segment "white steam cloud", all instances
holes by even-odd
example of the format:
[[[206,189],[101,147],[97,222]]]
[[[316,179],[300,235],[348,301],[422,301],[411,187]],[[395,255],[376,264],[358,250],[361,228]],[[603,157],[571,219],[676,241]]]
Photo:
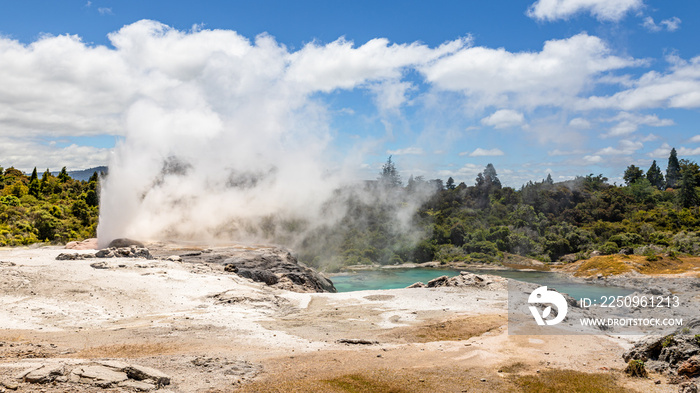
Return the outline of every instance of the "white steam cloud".
[[[125,115],[125,139],[117,145],[109,163],[110,173],[102,187],[98,236],[102,245],[119,236],[143,239],[230,240],[257,235],[260,220],[325,222],[334,218],[321,208],[350,175],[348,169],[360,163],[335,159],[330,143],[331,139],[327,110],[313,95],[341,89],[368,88],[375,92],[383,86],[395,86],[405,68],[423,65],[461,48],[466,42],[457,40],[434,49],[419,44],[391,45],[385,39],[376,39],[358,47],[343,39],[323,46],[312,43],[293,53],[267,35],[258,36],[253,43],[231,31],[204,31],[182,32],[153,21],[140,21],[109,36],[122,63],[136,71],[148,84],[133,96]],[[394,94],[386,94],[390,101],[386,107],[396,106]]]

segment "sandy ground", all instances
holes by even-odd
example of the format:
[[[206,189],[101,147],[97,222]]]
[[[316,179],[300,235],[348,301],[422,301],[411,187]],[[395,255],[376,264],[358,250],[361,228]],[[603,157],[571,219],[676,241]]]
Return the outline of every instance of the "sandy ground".
[[[223,271],[222,266],[139,259],[114,259],[58,261],[54,258],[66,249],[55,247],[32,249],[0,249],[0,392],[3,382],[18,383],[18,391],[64,392],[131,391],[126,388],[102,388],[69,383],[34,385],[12,379],[22,371],[40,364],[80,362],[90,359],[120,359],[159,369],[172,377],[172,383],[158,390],[163,392],[370,391],[420,392],[523,391],[518,378],[559,369],[610,375],[615,383],[635,391],[677,392],[677,386],[653,383],[661,375],[644,380],[627,378],[619,371],[625,367],[620,353],[631,345],[628,339],[600,336],[516,336],[507,334],[506,292],[469,288],[408,289],[330,294],[293,293],[270,288]],[[358,339],[377,342],[368,346],[339,343],[342,339]],[[107,269],[90,266],[97,261],[107,261]]]

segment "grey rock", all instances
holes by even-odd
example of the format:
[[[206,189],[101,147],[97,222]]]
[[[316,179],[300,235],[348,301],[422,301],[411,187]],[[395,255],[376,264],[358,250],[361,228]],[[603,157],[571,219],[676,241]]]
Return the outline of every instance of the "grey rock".
[[[153,380],[156,384],[160,386],[169,385],[171,380],[169,376],[165,374],[158,370],[152,368],[136,365],[131,365],[125,369],[126,373],[129,377],[138,381],[149,380]]]
[[[279,283],[279,278],[275,274],[271,272],[266,270],[254,269],[238,269],[237,274],[242,277],[250,279],[257,282],[263,282],[268,285],[273,285]]]
[[[425,288],[428,286],[422,282],[417,282],[413,284],[412,284],[406,288]]]
[[[95,255],[98,258],[110,258],[114,257],[114,253],[112,250],[108,249],[103,249],[96,252]]]
[[[116,371],[112,368],[100,365],[94,365],[90,366],[80,366],[75,368],[72,373],[78,376],[89,380],[94,384],[101,387],[107,387],[119,383],[128,379],[127,373],[119,371]]]
[[[136,391],[150,391],[156,389],[156,385],[149,383],[141,381],[128,380],[118,384],[119,387],[123,387],[135,390]]]
[[[109,267],[107,263],[105,262],[97,262],[90,264],[90,266],[95,269],[109,269]]]
[[[454,277],[442,276],[429,281],[427,285],[428,288],[443,287],[473,287],[495,289],[505,289],[507,282],[506,280],[500,277],[489,275],[479,275],[467,272],[461,272],[460,275]]]
[[[681,393],[697,393],[699,392],[698,387],[694,382],[684,382],[680,384],[678,392]]]
[[[59,365],[45,365],[41,367],[30,372],[24,376],[23,380],[30,383],[48,383],[54,381],[58,377],[64,375],[65,371],[65,365],[61,364]]]
[[[322,274],[299,263],[297,259],[284,249],[270,249],[252,250],[224,260],[223,263],[226,267],[226,271],[233,272],[238,271],[239,276],[250,278],[257,281],[264,282],[268,285],[274,285],[281,288],[299,292],[337,292],[331,281]],[[215,252],[205,254],[207,259],[218,260]]]
[[[95,254],[87,253],[61,253],[54,259],[59,260],[79,260],[95,258]]]
[[[109,243],[108,248],[118,248],[136,246],[141,248],[145,248],[145,245],[141,242],[132,239],[124,238],[118,238],[113,240]]]

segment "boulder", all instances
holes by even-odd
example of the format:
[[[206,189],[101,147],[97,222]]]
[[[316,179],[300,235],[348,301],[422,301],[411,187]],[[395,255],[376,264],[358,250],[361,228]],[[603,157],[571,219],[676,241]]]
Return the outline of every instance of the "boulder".
[[[79,242],[77,241],[68,242],[65,247],[66,249],[81,250],[91,250],[98,249],[98,242],[96,238],[90,238]]]
[[[684,375],[692,378],[700,375],[700,358],[698,355],[694,355],[684,362],[680,364],[677,371],[679,375]]]
[[[678,392],[681,393],[699,393],[698,386],[693,382],[684,382],[680,384]]]
[[[320,273],[299,263],[297,259],[286,250],[277,248],[267,248],[269,249],[251,250],[223,261],[225,271],[233,272],[241,276],[289,290],[300,292],[337,292],[332,282]],[[210,252],[206,259],[212,259],[217,256]]]
[[[109,387],[119,383],[125,381],[129,378],[125,372],[116,371],[112,368],[99,365],[89,365],[87,366],[81,366],[74,369],[71,373],[81,378],[79,379],[82,381],[85,379],[94,384],[101,387]]]
[[[134,379],[138,381],[150,380],[154,381],[156,385],[163,386],[170,384],[171,378],[167,375],[158,370],[151,368],[143,366],[135,365],[131,365],[125,369],[126,374],[130,378]]]
[[[124,238],[117,238],[119,239],[115,239],[110,242],[107,248],[122,248],[134,246],[141,248],[145,248],[145,245],[141,242],[132,239]]]
[[[254,269],[238,269],[237,274],[242,277],[250,279],[257,282],[263,282],[268,285],[273,285],[279,283],[279,278],[275,274],[271,272],[266,270]]]
[[[407,287],[408,288],[425,288],[428,286],[422,282],[417,282]]]
[[[95,254],[88,253],[82,254],[84,253],[61,253],[54,259],[59,260],[81,260],[86,259],[95,258]]]
[[[461,272],[460,275],[455,276],[455,277],[441,276],[428,282],[427,287],[429,288],[442,287],[474,287],[496,289],[504,289],[506,286],[506,280],[500,277],[489,275],[479,275],[467,272]]]
[[[59,365],[45,365],[26,374],[23,378],[24,382],[35,383],[49,383],[53,381],[58,377],[65,375],[65,365],[61,364]]]

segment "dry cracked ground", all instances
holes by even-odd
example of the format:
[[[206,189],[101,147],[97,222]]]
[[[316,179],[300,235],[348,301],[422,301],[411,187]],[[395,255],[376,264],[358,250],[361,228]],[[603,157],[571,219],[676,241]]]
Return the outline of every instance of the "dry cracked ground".
[[[109,258],[96,265],[92,259],[57,261],[55,256],[66,251],[57,247],[0,250],[0,392],[128,392],[139,391],[178,392],[568,392],[610,391],[619,392],[677,391],[678,386],[654,383],[660,376],[640,380],[623,375],[621,353],[631,344],[623,339],[600,336],[516,336],[507,334],[506,291],[475,288],[423,288],[343,293],[295,293],[265,286],[224,271],[222,265],[168,260],[165,256],[187,253],[188,249],[173,246],[160,250],[159,259]]]

